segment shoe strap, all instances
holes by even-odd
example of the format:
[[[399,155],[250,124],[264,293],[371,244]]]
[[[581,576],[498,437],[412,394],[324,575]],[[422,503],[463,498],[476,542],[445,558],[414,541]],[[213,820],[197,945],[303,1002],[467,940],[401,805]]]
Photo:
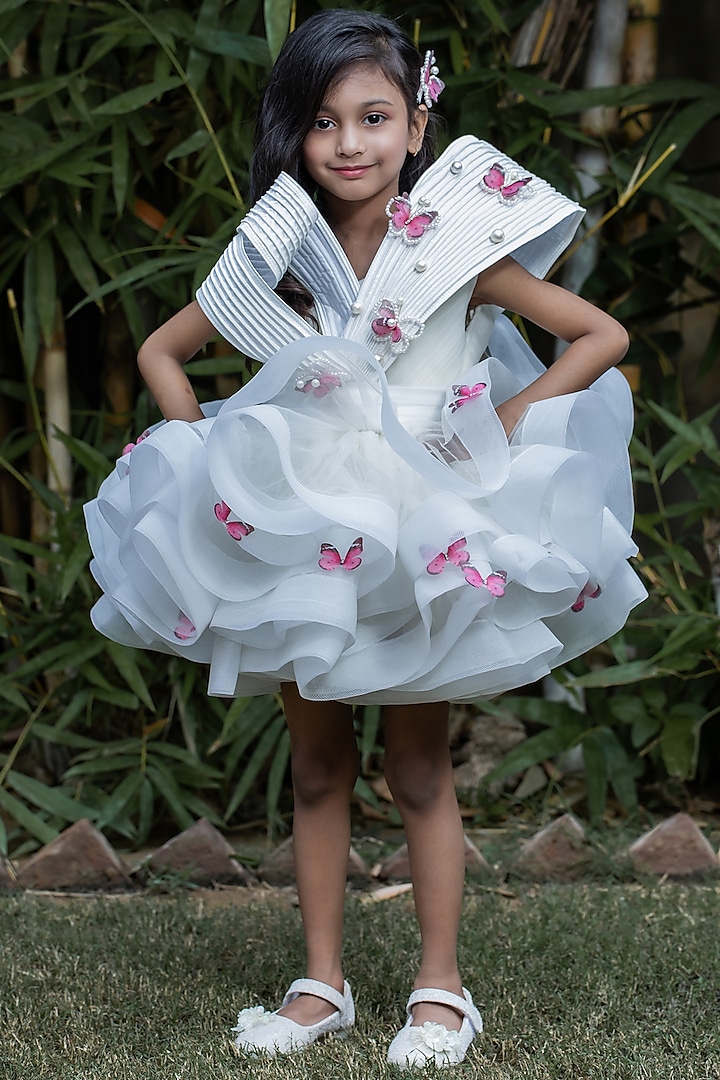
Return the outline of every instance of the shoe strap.
[[[327,1001],[341,1013],[345,1010],[346,1003],[344,995],[331,986],[320,981],[308,978],[301,978],[294,981],[290,986],[283,1001],[283,1006],[300,994],[309,994]]]
[[[421,988],[412,992],[408,1000],[406,1010],[408,1016],[412,1016],[412,1010],[415,1005],[421,1003],[432,1003],[445,1005],[452,1008],[468,1019],[476,1033],[482,1031],[482,1020],[480,1014],[474,1004],[469,991],[463,987],[463,997],[442,989],[434,988]]]

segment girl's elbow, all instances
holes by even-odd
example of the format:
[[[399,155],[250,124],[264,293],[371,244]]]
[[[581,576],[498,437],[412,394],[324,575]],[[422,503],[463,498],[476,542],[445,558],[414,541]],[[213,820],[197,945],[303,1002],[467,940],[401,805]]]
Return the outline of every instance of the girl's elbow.
[[[615,320],[613,331],[613,339],[614,363],[616,364],[623,360],[629,349],[630,341],[628,333],[623,325]]]

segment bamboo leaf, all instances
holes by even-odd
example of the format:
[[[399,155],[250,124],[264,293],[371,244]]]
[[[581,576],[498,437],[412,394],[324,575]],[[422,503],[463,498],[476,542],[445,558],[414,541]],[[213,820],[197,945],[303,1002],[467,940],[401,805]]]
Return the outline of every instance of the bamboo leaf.
[[[77,232],[65,221],[60,220],[55,227],[55,235],[68,266],[75,279],[85,293],[90,293],[99,287],[99,283],[95,269]]]
[[[130,158],[128,152],[128,145],[127,128],[124,122],[119,121],[113,124],[112,132],[111,160],[113,188],[116,209],[118,217],[122,214],[126,201],[129,179]]]
[[[514,773],[522,771],[556,754],[563,752],[573,746],[585,731],[587,722],[584,718],[579,717],[530,737],[511,750],[494,769],[483,778],[483,785],[492,781],[504,778]]]
[[[590,732],[583,741],[582,745],[589,815],[592,823],[597,825],[602,819],[605,807],[608,777],[607,772],[607,763],[603,748],[595,732]]]
[[[287,727],[281,734],[275,750],[269,772],[266,791],[267,811],[268,816],[271,820],[276,818],[283,784],[285,779],[290,755],[290,739]]]
[[[108,640],[105,644],[105,650],[112,660],[119,673],[126,683],[137,697],[154,713],[156,709],[145,680],[138,666],[134,651],[130,648]]]
[[[156,791],[165,801],[173,817],[179,826],[183,829],[189,828],[195,822],[184,804],[182,794],[170,773],[159,762],[147,767],[147,776],[151,781]]]
[[[571,684],[578,688],[608,687],[632,684],[642,680],[656,678],[660,672],[657,668],[644,661],[632,661],[625,664],[610,666],[572,679]]]
[[[108,458],[93,446],[85,441],[63,432],[56,431],[57,438],[71,451],[73,456],[87,471],[93,477],[97,479],[104,479],[108,474],[110,463]]]
[[[510,32],[505,22],[493,1],[494,0],[474,0],[478,8],[483,13],[490,23],[493,28],[503,34],[509,35]]]
[[[40,809],[65,821],[75,822],[85,818],[94,820],[97,814],[96,810],[73,799],[60,789],[45,784],[28,775],[11,770],[8,774],[7,781],[21,797],[33,803]]]
[[[122,815],[128,813],[131,806],[138,798],[145,779],[144,774],[139,770],[127,774],[115,788],[109,798],[105,801],[96,823],[98,830],[112,824]]]
[[[165,161],[169,162],[177,158],[192,155],[207,146],[211,142],[209,133],[205,130],[198,130],[170,150],[165,157]]]
[[[191,262],[197,257],[193,252],[178,251],[175,255],[149,259],[135,265],[123,271],[95,290],[72,308],[68,315],[68,319],[75,314],[90,302],[95,302],[107,294],[119,291],[127,286],[136,284],[159,275],[164,271],[171,270],[175,272],[184,271],[184,264]]]
[[[221,31],[217,30],[197,33],[193,41],[193,45],[208,52],[231,57],[263,67],[267,67],[271,62],[270,52],[266,41],[261,38],[248,35]]]
[[[58,836],[58,831],[47,824],[45,820],[31,810],[21,801],[4,789],[0,787],[0,807],[24,829],[43,844],[49,843]]]
[[[65,560],[58,582],[58,602],[62,604],[66,601],[73,589],[79,577],[85,569],[91,554],[88,541],[86,536],[81,536]]]
[[[288,33],[292,4],[292,0],[264,0],[264,19],[265,29],[271,60],[275,62]]]
[[[49,346],[52,340],[55,321],[57,294],[54,254],[52,244],[46,236],[37,245],[37,257],[36,276],[34,286],[36,290],[36,299],[41,335],[46,346]]]
[[[243,772],[231,800],[223,819],[227,822],[245,797],[257,777],[260,770],[276,745],[285,726],[285,719],[283,715],[274,721],[264,732],[255,747],[250,759]]]
[[[176,76],[171,76],[124,92],[110,99],[93,109],[93,114],[97,116],[121,116],[142,108],[151,101],[159,99],[164,94],[182,85],[182,80]]]

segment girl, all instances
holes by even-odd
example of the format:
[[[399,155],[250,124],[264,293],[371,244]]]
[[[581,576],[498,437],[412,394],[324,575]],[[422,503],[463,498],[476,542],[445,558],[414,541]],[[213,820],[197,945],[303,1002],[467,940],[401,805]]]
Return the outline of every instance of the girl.
[[[312,17],[290,36],[277,61],[260,107],[249,212],[193,302],[148,338],[139,355],[140,370],[166,419],[124,457],[87,511],[96,575],[105,592],[92,613],[97,628],[118,641],[188,656],[210,664],[210,694],[282,693],[291,740],[297,877],[307,949],[307,977],[294,982],[278,1012],[245,1008],[238,1018],[236,1046],[249,1053],[285,1054],[352,1025],[355,1008],[340,962],[350,799],[359,769],[351,704],[379,701],[384,707],[386,777],[405,825],[423,953],[407,1008],[407,1023],[390,1045],[389,1060],[402,1066],[459,1063],[482,1022],[457,969],[456,948],[463,885],[464,845],[448,750],[448,700],[469,701],[532,681],[615,632],[645,594],[625,561],[635,550],[628,533],[632,511],[626,448],[632,413],[627,386],[611,369],[626,351],[627,335],[612,318],[542,278],[573,234],[581,209],[486,143],[465,136],[434,161],[431,108],[442,88],[432,53],[423,58],[393,22],[371,13],[328,10]],[[218,333],[266,366],[230,400],[201,411],[182,365]],[[500,312],[508,307],[571,344],[547,372]]]

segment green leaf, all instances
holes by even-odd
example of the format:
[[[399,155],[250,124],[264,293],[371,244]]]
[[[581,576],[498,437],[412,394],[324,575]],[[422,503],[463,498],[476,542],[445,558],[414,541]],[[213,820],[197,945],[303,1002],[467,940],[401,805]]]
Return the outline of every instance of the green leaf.
[[[285,721],[284,716],[280,716],[265,730],[255,747],[250,759],[243,772],[223,818],[227,822],[245,797],[280,737],[281,733],[285,727]]]
[[[603,725],[597,728],[593,734],[593,738],[601,748],[605,759],[607,777],[619,801],[628,812],[633,812],[637,807],[637,794],[634,776],[627,753],[617,737],[616,733],[609,727]]]
[[[58,590],[57,597],[59,603],[63,604],[71,593],[79,577],[84,571],[88,563],[91,554],[88,540],[86,536],[81,536],[74,547],[66,558],[57,583]]]
[[[111,161],[113,189],[117,214],[120,218],[124,208],[127,195],[129,180],[130,158],[128,152],[128,145],[127,128],[124,122],[119,121],[113,124],[112,131]]]
[[[503,34],[508,35],[510,32],[500,13],[492,0],[474,0],[478,8],[486,17],[493,28]]]
[[[647,712],[638,716],[632,725],[630,735],[632,745],[636,750],[646,745],[651,739],[655,737],[662,727],[662,719]]]
[[[108,640],[105,644],[105,650],[112,660],[119,673],[133,693],[154,713],[156,709],[145,680],[138,666],[136,658],[137,651],[130,648]]]
[[[121,116],[142,108],[151,101],[158,99],[164,94],[182,85],[182,79],[176,76],[171,76],[124,92],[98,106],[92,111],[95,116]]]
[[[159,763],[147,766],[147,776],[151,781],[156,791],[165,801],[174,819],[182,829],[186,829],[194,824],[194,820],[184,804],[182,794],[171,774]]]
[[[58,430],[57,437],[71,452],[74,458],[86,469],[89,474],[97,479],[104,479],[110,471],[111,463],[108,458],[93,446],[85,441]]]
[[[266,794],[268,816],[271,820],[276,817],[283,785],[286,776],[290,752],[290,742],[289,733],[286,728],[281,734],[275,750],[272,763],[269,769]]]
[[[55,235],[71,273],[85,293],[90,293],[99,287],[99,283],[95,269],[77,232],[65,221],[58,221],[55,227]]]
[[[144,774],[139,770],[127,774],[116,787],[110,796],[104,803],[96,823],[97,827],[101,829],[113,824],[121,815],[126,814],[139,795],[145,780]]]
[[[642,680],[656,678],[660,673],[657,668],[644,661],[632,661],[625,664],[611,666],[576,677],[571,680],[572,685],[579,688],[604,687],[633,684]]]
[[[58,831],[47,824],[42,818],[32,811],[21,801],[4,789],[0,787],[0,807],[23,828],[43,844],[49,843],[58,836]]]
[[[178,158],[192,155],[203,149],[210,141],[210,135],[207,130],[202,129],[195,132],[174,147],[166,154],[165,161],[169,162]]]
[[[588,808],[590,819],[593,824],[598,824],[602,819],[605,808],[607,787],[607,763],[603,747],[595,732],[590,732],[582,742],[583,758],[585,767]]]
[[[57,787],[52,787],[41,782],[30,776],[11,770],[7,776],[7,781],[21,797],[33,803],[40,809],[67,822],[75,822],[85,818],[94,820],[96,816],[95,810],[71,798]]]
[[[196,47],[211,53],[223,55],[246,61],[261,67],[268,67],[271,62],[270,52],[266,41],[261,38],[242,34],[232,33],[219,31],[208,31],[197,34],[193,42]]]
[[[669,711],[666,717],[660,742],[663,760],[669,775],[683,780],[691,779],[694,773],[699,733],[698,713],[693,706],[675,705]]]
[[[292,4],[292,0],[264,0],[264,19],[266,35],[271,61],[275,62],[288,33]]]
[[[483,785],[524,770],[574,746],[585,731],[587,722],[584,718],[578,717],[530,737],[511,750],[494,769],[483,778]]]

